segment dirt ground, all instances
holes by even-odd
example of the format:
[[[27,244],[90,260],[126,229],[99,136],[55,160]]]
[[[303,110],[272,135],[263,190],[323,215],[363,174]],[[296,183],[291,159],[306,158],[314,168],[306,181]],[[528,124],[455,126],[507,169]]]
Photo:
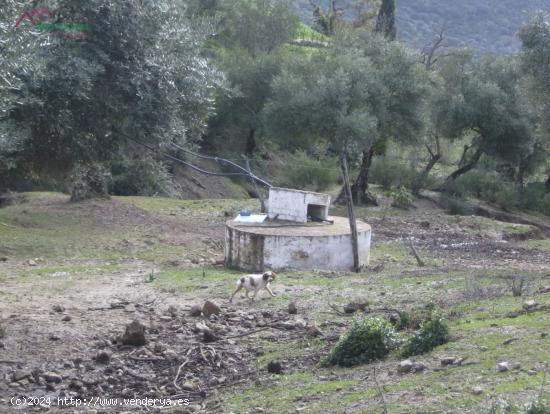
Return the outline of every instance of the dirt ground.
[[[4,330],[0,343],[0,412],[251,412],[339,412],[343,413],[384,412],[505,412],[519,412],[536,398],[549,392],[544,379],[550,357],[550,318],[546,309],[550,302],[550,244],[534,227],[469,216],[448,216],[427,200],[418,201],[418,208],[406,212],[389,208],[359,209],[358,215],[373,226],[371,266],[360,275],[325,271],[282,273],[275,284],[276,299],[264,294],[255,304],[239,298],[232,305],[228,300],[239,274],[222,268],[224,222],[240,210],[257,207],[254,200],[207,200],[185,201],[131,197],[71,204],[64,195],[49,193],[21,194],[17,203],[0,209],[0,326]],[[389,317],[382,307],[412,311],[433,305],[450,323],[453,341],[414,360],[425,365],[420,373],[399,374],[397,368],[401,359],[397,352],[380,362],[351,369],[324,369],[317,366],[354,318],[341,312],[343,305],[353,300],[369,301],[368,314]],[[145,327],[146,346],[123,345],[125,326],[136,319]],[[194,304],[202,307],[206,299],[219,305],[219,314],[192,316]],[[408,249],[410,238],[427,266],[420,268]],[[467,362],[443,367],[440,360],[449,354]],[[512,297],[511,285],[521,279],[524,284],[522,297]],[[498,373],[494,367],[505,360],[517,365],[508,372]],[[537,301],[532,313],[521,311],[526,300]],[[185,400],[181,406],[158,408],[169,401]],[[146,398],[159,399],[156,407],[144,406]],[[287,312],[291,301],[297,304],[297,315]],[[403,341],[413,332],[400,332]]]

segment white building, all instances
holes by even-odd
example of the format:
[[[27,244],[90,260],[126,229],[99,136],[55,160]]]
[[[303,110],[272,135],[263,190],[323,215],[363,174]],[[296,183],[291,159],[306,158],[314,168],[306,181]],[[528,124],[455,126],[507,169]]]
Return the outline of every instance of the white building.
[[[303,191],[285,188],[271,187],[269,193],[269,201],[268,216],[270,220],[279,220],[303,223],[308,222],[308,217],[316,221],[328,219],[328,212],[331,200],[328,194]]]

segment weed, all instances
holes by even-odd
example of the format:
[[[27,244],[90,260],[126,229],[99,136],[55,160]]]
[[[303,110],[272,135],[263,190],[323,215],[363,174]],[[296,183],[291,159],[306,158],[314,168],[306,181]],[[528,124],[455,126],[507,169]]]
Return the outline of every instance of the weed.
[[[425,322],[421,325],[420,329],[406,344],[402,354],[405,357],[427,353],[436,347],[449,341],[449,329],[447,323],[441,319],[434,319]]]
[[[329,356],[321,361],[321,366],[328,366],[337,365],[345,367],[353,366],[383,358],[396,346],[396,336],[393,327],[384,319],[367,317],[361,320],[355,320],[350,330],[341,338],[333,349]]]

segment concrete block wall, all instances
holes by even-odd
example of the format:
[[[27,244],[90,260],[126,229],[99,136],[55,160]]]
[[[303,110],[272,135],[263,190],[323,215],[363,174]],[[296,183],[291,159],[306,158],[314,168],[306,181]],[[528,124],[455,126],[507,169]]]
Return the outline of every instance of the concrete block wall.
[[[317,215],[324,219],[328,218],[328,211],[330,204],[330,196],[326,194],[302,191],[298,190],[274,187],[270,189],[269,196],[269,202],[268,215],[269,219],[275,219],[303,223],[307,222],[308,205],[322,206],[322,208],[317,208]]]

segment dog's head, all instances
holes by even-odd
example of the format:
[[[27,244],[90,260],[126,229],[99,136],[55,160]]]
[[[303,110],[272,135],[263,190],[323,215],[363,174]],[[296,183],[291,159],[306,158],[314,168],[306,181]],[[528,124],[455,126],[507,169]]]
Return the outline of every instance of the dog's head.
[[[272,271],[266,271],[268,272],[264,272],[263,277],[264,281],[267,283],[274,281],[276,277],[276,273]]]

